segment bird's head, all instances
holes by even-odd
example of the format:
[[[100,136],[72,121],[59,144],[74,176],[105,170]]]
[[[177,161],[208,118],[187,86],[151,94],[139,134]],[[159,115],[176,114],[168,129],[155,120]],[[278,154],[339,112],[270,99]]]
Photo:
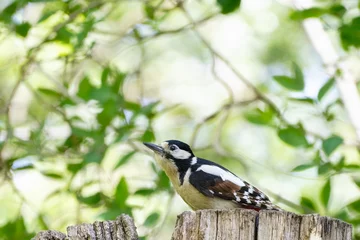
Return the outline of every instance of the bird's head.
[[[194,156],[194,155],[191,149],[188,144],[185,143],[177,140],[167,140],[158,145],[151,143],[144,143],[145,147],[146,146],[154,152],[156,156],[167,159],[167,160],[178,161],[191,160]]]
[[[155,154],[155,158],[157,162],[170,178],[174,181],[174,179],[178,179],[178,174],[183,175],[192,164],[196,162],[197,158],[196,158],[188,144],[182,142],[177,140],[168,140],[158,145],[151,143],[144,143],[144,145],[151,149]]]

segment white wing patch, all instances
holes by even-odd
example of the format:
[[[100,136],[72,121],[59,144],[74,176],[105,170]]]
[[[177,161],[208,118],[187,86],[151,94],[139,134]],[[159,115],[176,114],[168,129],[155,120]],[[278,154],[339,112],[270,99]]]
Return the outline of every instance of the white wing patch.
[[[217,176],[218,176],[224,181],[226,181],[227,180],[232,182],[240,187],[245,186],[245,184],[241,179],[237,177],[233,174],[223,169],[216,166],[210,165],[203,165],[196,170],[197,171],[203,171],[210,174]]]
[[[191,165],[195,165],[197,162],[197,157],[193,157],[191,163]]]

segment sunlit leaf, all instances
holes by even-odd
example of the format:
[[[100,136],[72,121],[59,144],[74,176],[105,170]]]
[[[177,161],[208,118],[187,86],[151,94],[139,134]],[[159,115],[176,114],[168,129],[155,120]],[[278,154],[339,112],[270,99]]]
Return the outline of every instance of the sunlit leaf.
[[[153,213],[149,215],[146,219],[143,225],[147,227],[149,227],[153,226],[158,222],[160,215],[159,213]]]
[[[324,206],[327,207],[329,202],[331,190],[331,179],[329,178],[326,182],[321,191],[320,197],[321,195],[321,201]]]
[[[43,175],[50,178],[58,179],[62,179],[64,177],[58,173],[50,172],[42,172]]]
[[[153,130],[151,129],[147,129],[144,133],[142,137],[142,141],[145,142],[153,142],[155,140],[155,136]]]
[[[335,82],[335,78],[332,78],[330,79],[323,85],[319,91],[318,95],[317,97],[320,102],[321,100],[332,87],[333,86]]]
[[[99,203],[101,199],[101,193],[97,192],[99,193],[96,193],[92,195],[84,197],[82,196],[77,196],[77,198],[80,202],[85,204],[88,205],[95,205]]]
[[[293,72],[294,76],[290,77],[286,76],[273,76],[273,79],[278,83],[284,87],[290,90],[295,91],[302,91],[304,88],[304,79],[303,74],[300,68],[299,68],[297,64],[293,63]]]
[[[315,100],[311,98],[289,98],[289,100],[297,101],[299,102],[313,104],[315,103]]]
[[[360,199],[357,200],[352,202],[353,203],[348,204],[348,205],[347,207],[358,212],[360,212]]]
[[[330,156],[333,151],[339,146],[343,143],[343,139],[340,137],[335,135],[333,136],[332,136],[323,141],[322,147],[327,156]]]
[[[308,145],[308,143],[305,136],[305,132],[302,128],[298,127],[297,128],[293,127],[287,127],[289,128],[281,129],[278,132],[278,134],[279,138],[286,143],[292,146],[297,147],[307,147]]]
[[[244,117],[250,122],[254,124],[264,125],[268,125],[272,121],[273,117],[273,112],[270,108],[266,108],[265,111],[263,111],[258,108],[245,112]]]
[[[314,204],[312,200],[306,197],[301,197],[300,203],[303,208],[306,214],[307,213],[311,213],[316,212],[315,204]]]
[[[352,23],[342,25],[339,29],[340,33],[340,36],[343,47],[345,50],[349,50],[349,47],[353,46],[354,47],[360,47],[360,17],[356,17],[350,22]]]
[[[42,88],[38,88],[38,91],[44,94],[45,95],[55,98],[57,98],[57,99],[63,96],[59,93],[51,89]]]
[[[28,23],[21,23],[23,24],[16,25],[15,30],[17,34],[23,37],[26,37],[31,27],[32,26]]]
[[[318,170],[318,174],[320,175],[324,175],[329,173],[329,172],[333,170],[333,168],[332,164],[328,162],[329,163],[325,163],[319,166]]]
[[[91,163],[100,163],[102,160],[104,156],[104,153],[99,151],[100,150],[95,149],[91,151],[84,156],[84,161],[86,164]]]
[[[321,8],[315,7],[311,8],[310,8],[293,12],[292,14],[291,12],[290,18],[293,20],[302,20],[308,18],[316,18],[321,16],[326,13],[326,10]]]
[[[314,164],[302,164],[304,165],[300,165],[291,170],[293,172],[298,172],[306,170],[315,167],[313,166],[317,166]]]
[[[240,7],[241,1],[242,0],[217,0],[217,3],[220,5],[221,11],[223,14],[227,14],[232,12],[236,10]]]
[[[12,221],[7,223],[4,225],[0,227],[0,235],[2,240],[29,239],[31,239],[36,234],[32,233],[29,233],[26,228],[24,219],[22,217],[18,217],[18,218]]]
[[[166,190],[170,188],[171,186],[169,179],[165,173],[164,171],[160,171],[158,176],[158,180],[157,185],[159,189],[164,190],[164,189]]]
[[[115,101],[111,99],[109,100],[103,104],[103,110],[98,114],[97,119],[100,124],[105,127],[106,126],[107,126],[112,122],[113,118],[117,116],[118,112],[118,107]]]
[[[140,189],[135,192],[134,195],[138,195],[147,196],[153,194],[155,191],[155,189],[151,189],[145,188],[144,189]]]
[[[122,177],[117,185],[115,195],[115,202],[121,210],[126,208],[126,201],[129,195],[129,192],[127,182],[125,178],[123,177]]]
[[[78,89],[78,93],[77,95],[81,98],[85,100],[89,100],[91,98],[89,97],[92,89],[94,88],[90,83],[89,79],[86,76],[80,83]]]
[[[121,158],[118,162],[114,168],[115,169],[116,169],[125,164],[136,154],[136,151],[132,151],[128,153],[121,157]]]

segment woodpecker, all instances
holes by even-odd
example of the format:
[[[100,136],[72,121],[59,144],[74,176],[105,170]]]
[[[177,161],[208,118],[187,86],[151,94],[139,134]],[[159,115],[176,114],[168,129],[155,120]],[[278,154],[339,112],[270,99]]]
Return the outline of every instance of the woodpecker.
[[[182,142],[177,140],[168,140],[158,145],[151,143],[144,143],[145,146],[152,150],[155,154],[155,158],[157,162],[169,178],[176,191],[182,198],[193,210],[208,209],[226,209],[241,208],[252,209],[257,211],[264,210],[273,210],[282,211],[279,207],[273,204],[265,194],[255,187],[240,178],[224,167],[214,162],[204,159],[196,157],[192,151],[188,144]]]

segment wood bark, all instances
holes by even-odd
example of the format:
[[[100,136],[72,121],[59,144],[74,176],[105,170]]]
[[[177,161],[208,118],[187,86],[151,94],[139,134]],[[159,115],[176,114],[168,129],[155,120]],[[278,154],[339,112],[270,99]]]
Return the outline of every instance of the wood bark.
[[[178,216],[175,228],[172,236],[172,240],[276,240],[352,240],[352,226],[339,220],[321,216],[315,214],[309,215],[298,215],[290,212],[268,211],[263,211],[257,212],[252,210],[240,209],[235,209],[231,210],[202,210],[194,212],[185,212]],[[83,224],[67,227],[67,234],[51,230],[47,231],[42,231],[35,236],[34,240],[133,240],[138,239],[135,225],[131,217],[125,215],[121,215],[114,221],[110,221],[96,222],[92,224]]]
[[[315,214],[307,215],[298,215],[290,212],[264,211],[257,212],[252,210],[237,209],[235,210],[203,210],[195,212],[185,212],[178,217],[172,240],[183,240],[191,239],[208,240],[212,239],[221,240],[352,240],[352,226],[339,220],[321,216]]]
[[[127,215],[122,214],[113,221],[97,221],[92,224],[83,223],[83,224],[72,226],[67,227],[67,236],[63,233],[56,231],[51,230],[39,232],[32,240],[134,240],[138,239],[135,225],[132,218]]]

